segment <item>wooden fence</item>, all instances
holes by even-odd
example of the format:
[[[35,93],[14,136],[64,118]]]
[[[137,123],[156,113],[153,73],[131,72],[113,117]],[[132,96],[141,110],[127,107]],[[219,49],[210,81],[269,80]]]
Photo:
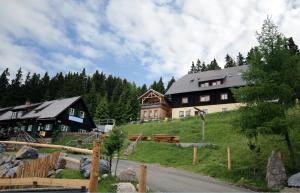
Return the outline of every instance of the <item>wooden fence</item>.
[[[48,176],[48,172],[55,169],[55,166],[59,158],[60,154],[60,152],[55,152],[45,157],[41,158],[35,160],[25,161],[23,165],[18,167],[16,174],[16,178],[33,177],[46,177]]]

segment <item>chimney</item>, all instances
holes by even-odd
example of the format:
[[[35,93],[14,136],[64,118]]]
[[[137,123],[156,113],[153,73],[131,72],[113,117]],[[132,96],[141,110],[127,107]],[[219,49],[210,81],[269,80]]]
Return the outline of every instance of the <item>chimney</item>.
[[[31,106],[31,103],[28,99],[25,103],[26,108],[27,107]]]

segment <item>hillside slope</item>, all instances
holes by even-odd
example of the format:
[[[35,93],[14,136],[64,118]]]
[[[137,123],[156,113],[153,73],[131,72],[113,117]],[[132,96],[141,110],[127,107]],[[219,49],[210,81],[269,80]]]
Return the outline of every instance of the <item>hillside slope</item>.
[[[206,148],[198,150],[198,155],[199,163],[194,166],[192,164],[193,148],[180,148],[173,144],[149,142],[140,142],[137,148],[137,152],[127,158],[147,163],[158,163],[163,165],[170,166],[208,175],[239,184],[256,186],[262,188],[266,188],[265,178],[265,174],[268,156],[271,154],[272,150],[278,150],[282,152],[285,164],[289,174],[295,172],[290,169],[290,161],[288,157],[286,145],[282,137],[273,135],[259,136],[259,141],[261,148],[261,155],[257,158],[248,148],[246,138],[240,134],[238,130],[232,127],[232,123],[237,112],[231,112],[210,114],[206,116],[206,131],[205,136],[206,142],[216,144],[218,148]],[[129,134],[143,133],[143,135],[150,136],[154,134],[168,134],[180,136],[180,142],[199,142],[201,137],[201,122],[199,117],[191,117],[183,119],[164,122],[156,122],[141,124],[130,124],[121,126],[122,130]],[[298,157],[300,152],[300,123],[297,123],[290,134]],[[232,151],[232,170],[227,170],[227,147],[231,147]],[[300,116],[294,114],[290,116]]]

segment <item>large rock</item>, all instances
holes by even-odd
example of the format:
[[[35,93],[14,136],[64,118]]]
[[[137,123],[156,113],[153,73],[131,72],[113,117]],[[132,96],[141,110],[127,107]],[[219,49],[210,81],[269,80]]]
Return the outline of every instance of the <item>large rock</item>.
[[[277,152],[273,151],[268,161],[266,178],[268,187],[271,188],[281,189],[282,188],[286,185],[287,177],[284,165],[282,161],[280,152]]]
[[[289,176],[288,182],[288,186],[296,187],[300,187],[300,172],[298,173],[297,173],[293,175],[290,177]]]
[[[16,159],[37,159],[38,157],[38,153],[37,149],[27,146],[23,146],[16,154]]]
[[[136,190],[133,184],[129,183],[118,183],[117,186],[117,191],[116,191],[117,193],[132,192],[136,192]]]
[[[56,163],[55,167],[56,171],[58,169],[65,169],[67,163],[65,159],[64,160],[65,154],[66,153],[60,153],[59,157]]]
[[[87,157],[82,157],[80,160],[80,170],[81,176],[82,174],[85,178],[89,178],[90,174],[91,163],[91,159]],[[99,168],[99,172],[101,175],[109,173],[110,166],[108,161],[104,160],[100,160]]]
[[[4,144],[0,144],[0,153],[2,153],[6,151],[6,145]]]
[[[122,182],[137,182],[137,175],[135,170],[131,168],[126,168],[128,169],[125,169],[121,171],[120,172],[118,175],[118,179]]]

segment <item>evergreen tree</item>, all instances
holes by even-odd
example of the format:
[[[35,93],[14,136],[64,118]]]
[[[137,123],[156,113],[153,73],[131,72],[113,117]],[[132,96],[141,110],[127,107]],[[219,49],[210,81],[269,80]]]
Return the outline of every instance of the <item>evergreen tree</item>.
[[[225,63],[226,61],[224,68],[235,67],[236,65],[236,64],[233,58],[227,54],[225,58]]]
[[[9,79],[10,73],[9,75],[9,70],[7,67],[2,73],[0,77],[0,94],[1,92],[0,97],[0,107],[8,106],[5,103],[4,99],[7,97],[7,94],[9,86]]]
[[[109,111],[108,107],[109,108],[107,100],[107,98],[105,95],[104,97],[100,97],[100,100],[99,100],[97,105],[95,114],[94,118],[98,120],[101,119],[106,119],[110,118],[109,115]]]
[[[218,64],[215,58],[211,61],[211,63],[207,65],[207,70],[220,70],[221,68]]]
[[[239,51],[237,58],[237,65],[240,66],[246,65],[245,60],[245,59],[241,53]]]
[[[191,74],[196,72],[196,67],[193,61],[192,62],[192,63],[190,71],[187,73]]]
[[[165,93],[165,89],[164,84],[161,76],[158,82],[157,81],[156,89],[155,90],[163,94]]]
[[[202,70],[202,65],[199,59],[197,59],[197,61],[195,69],[195,73],[203,71]]]
[[[294,151],[289,132],[293,125],[290,121],[287,116],[289,108],[294,107],[294,102],[297,97],[297,93],[300,93],[300,63],[299,56],[290,54],[290,50],[287,49],[288,41],[282,34],[278,32],[277,27],[268,17],[264,22],[261,33],[257,33],[257,39],[259,43],[258,47],[252,50],[251,54],[248,60],[250,65],[248,70],[242,76],[249,85],[234,91],[235,96],[239,102],[246,104],[247,105],[241,108],[237,122],[240,129],[249,139],[249,143],[253,148],[253,144],[257,143],[257,136],[270,133],[279,135],[285,139],[291,160],[295,167],[296,159],[295,161]]]
[[[201,66],[201,72],[207,71],[208,69],[208,68],[205,63],[204,61]]]
[[[299,54],[299,50],[298,47],[294,42],[293,38],[291,36],[288,40],[288,49],[290,50],[291,54],[295,55]]]
[[[167,90],[172,86],[172,85],[175,81],[175,79],[172,75],[172,77],[169,81],[167,85],[166,91]]]
[[[139,95],[141,95],[145,93],[148,89],[147,90],[147,86],[148,85],[144,84],[143,85],[140,89]]]

